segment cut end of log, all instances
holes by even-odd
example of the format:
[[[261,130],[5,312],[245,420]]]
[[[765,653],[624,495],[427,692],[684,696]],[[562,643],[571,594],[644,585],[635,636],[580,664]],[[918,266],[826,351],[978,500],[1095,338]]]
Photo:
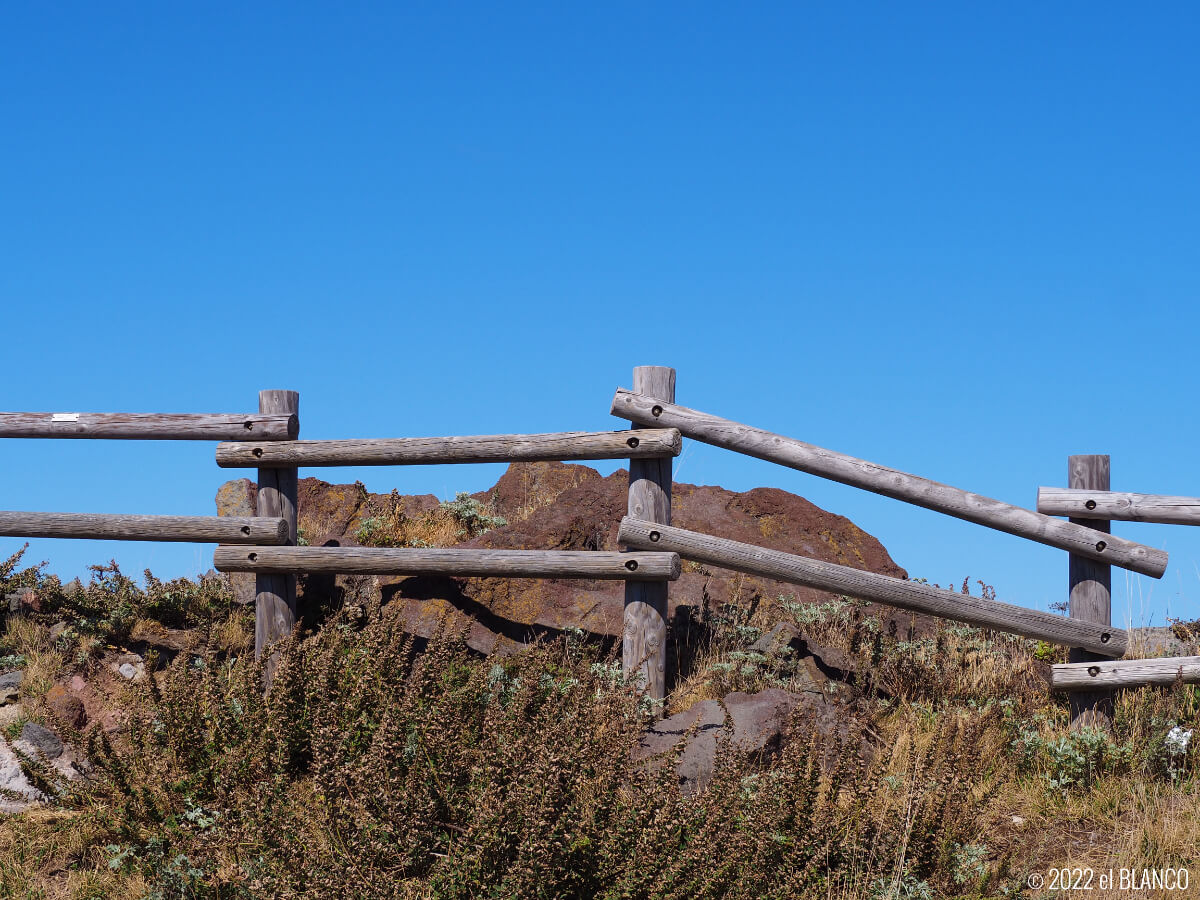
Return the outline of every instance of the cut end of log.
[[[1157,548],[1141,547],[1134,551],[1135,564],[1128,566],[1130,570],[1158,579],[1163,577],[1169,562],[1169,554],[1165,551]]]

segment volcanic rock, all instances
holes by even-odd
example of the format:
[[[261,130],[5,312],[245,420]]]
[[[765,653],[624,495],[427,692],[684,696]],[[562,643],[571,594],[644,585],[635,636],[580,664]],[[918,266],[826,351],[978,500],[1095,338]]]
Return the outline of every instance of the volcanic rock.
[[[386,603],[399,606],[404,629],[427,638],[447,616],[465,615],[469,622],[468,644],[482,653],[507,653],[537,637],[576,627],[611,642],[620,636],[623,626],[623,586],[620,582],[415,576],[360,578],[301,576],[299,587],[301,612],[315,604],[362,603],[363,582]],[[618,523],[626,511],[628,474],[624,469],[604,478],[589,466],[543,462],[511,464],[493,488],[472,496],[507,523],[476,536],[444,530],[426,536],[436,545],[503,549],[616,550]],[[907,576],[878,541],[845,518],[823,510],[803,498],[778,489],[759,488],[739,493],[716,487],[678,483],[673,486],[672,522],[681,527],[902,578]],[[307,477],[299,481],[298,530],[311,546],[359,546],[365,523],[384,508],[393,519],[417,523],[443,514],[435,497],[371,494],[360,483],[337,485]],[[834,594],[685,561],[681,578],[670,586],[668,612],[676,637],[685,634],[702,615],[732,603],[752,614],[763,604],[777,604],[780,598],[806,604],[827,602]],[[217,501],[222,515],[247,512],[253,484],[243,479],[223,485]],[[862,612],[878,614],[899,633],[921,630],[923,617],[870,605]],[[795,640],[795,631],[775,635],[781,644]]]
[[[16,813],[25,811],[45,799],[45,795],[30,783],[21,767],[19,759],[13,749],[4,740],[0,738],[0,793],[0,813]]]
[[[81,728],[85,723],[87,718],[84,705],[81,699],[73,694],[63,684],[55,684],[47,692],[44,699],[47,706],[58,721],[71,728]]]
[[[255,516],[257,509],[257,485],[248,478],[240,478],[224,483],[218,490],[216,497],[217,512],[218,516]],[[256,576],[252,573],[230,573],[228,577],[236,602],[243,605],[254,604],[256,597]]]
[[[19,691],[24,675],[23,669],[0,675],[0,705],[6,705],[19,702]]]
[[[839,726],[838,704],[820,691],[788,692],[775,687],[755,693],[732,692],[719,700],[704,700],[682,712],[657,722],[648,729],[635,752],[635,760],[649,760],[652,766],[682,741],[683,746],[676,763],[676,773],[682,790],[688,794],[703,790],[710,780],[721,755],[730,751],[753,754],[763,759],[777,752],[787,733],[791,717],[799,712],[823,734],[832,734]]]
[[[19,741],[26,745],[38,756],[46,760],[51,760],[60,757],[64,751],[64,745],[61,739],[52,731],[46,727],[33,722],[26,722],[21,730]]]

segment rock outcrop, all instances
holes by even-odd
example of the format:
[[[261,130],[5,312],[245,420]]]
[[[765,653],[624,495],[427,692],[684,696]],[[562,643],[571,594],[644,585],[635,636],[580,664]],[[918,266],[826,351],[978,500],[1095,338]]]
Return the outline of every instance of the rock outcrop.
[[[574,627],[612,640],[622,632],[623,588],[619,582],[478,578],[418,577],[380,577],[374,581],[385,602],[401,604],[407,629],[427,637],[446,614],[457,611],[470,618],[469,644],[482,653],[506,652],[539,636]],[[457,546],[505,549],[616,550],[618,524],[626,509],[627,474],[624,469],[604,478],[589,466],[555,463],[512,464],[491,490],[472,495],[508,523],[477,536],[442,542]],[[676,483],[673,490],[672,521],[678,526],[897,577],[907,577],[878,541],[846,519],[785,491],[764,487],[740,493],[717,487]],[[435,496],[370,495],[361,485],[330,484],[310,477],[299,481],[299,531],[311,546],[357,546],[375,512],[385,507],[393,518],[416,520],[439,508]],[[832,597],[825,592],[685,562],[683,574],[671,587],[669,614],[676,627],[685,627],[703,608],[714,609],[730,602],[753,608],[781,597],[803,603],[820,603]],[[245,479],[225,485],[218,496],[218,510],[224,515],[248,508],[251,484]],[[346,579],[301,578],[301,596],[313,600],[349,587]],[[876,611],[911,630],[914,617],[882,608]]]

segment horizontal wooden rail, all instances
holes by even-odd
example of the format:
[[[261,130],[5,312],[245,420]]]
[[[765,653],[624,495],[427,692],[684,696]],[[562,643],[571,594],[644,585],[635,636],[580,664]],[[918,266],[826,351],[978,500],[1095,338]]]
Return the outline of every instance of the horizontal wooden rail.
[[[220,467],[273,467],[471,463],[554,460],[583,460],[668,457],[679,455],[682,438],[677,429],[646,429],[635,432],[580,432],[416,438],[300,441],[267,444],[243,443],[222,443],[217,446],[216,459]]]
[[[84,413],[52,413],[0,412],[0,438],[50,438],[245,441],[286,441],[295,439],[299,432],[298,416],[254,413],[236,414]]]
[[[1200,656],[1123,660],[1060,664],[1052,666],[1051,684],[1052,690],[1061,691],[1095,690],[1148,685],[1171,685],[1178,681],[1189,684],[1200,684]]]
[[[1120,656],[1126,651],[1127,634],[1121,630],[945,590],[919,583],[641,520],[627,517],[620,523],[619,542],[634,548],[673,551],[685,558],[746,573],[839,593],[845,595],[1068,646],[1083,647],[1103,655]]]
[[[1067,516],[1075,518],[1132,521],[1173,524],[1200,525],[1200,498],[1048,487],[1039,487],[1037,503],[1038,511],[1045,514]]]
[[[17,537],[245,544],[286,544],[288,534],[286,522],[282,518],[125,515],[1,511],[0,516],[0,536]]]
[[[611,408],[612,414],[642,424],[678,428],[683,436],[854,486],[1074,553],[1094,560],[1160,578],[1168,564],[1166,552],[973,493],[756,428],[618,388]]]
[[[288,547],[218,548],[213,556],[215,569],[226,572],[375,574],[415,575],[424,574],[467,577],[478,576],[663,581],[675,580],[680,575],[680,559],[677,554],[666,552],[633,553],[574,551],[328,547]]]

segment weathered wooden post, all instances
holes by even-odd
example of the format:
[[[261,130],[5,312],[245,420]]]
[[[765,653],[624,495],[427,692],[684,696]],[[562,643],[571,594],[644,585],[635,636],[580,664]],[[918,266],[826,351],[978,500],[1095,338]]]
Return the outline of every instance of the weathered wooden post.
[[[1069,559],[1070,618],[1107,625],[1111,625],[1111,566],[1071,553]],[[1108,730],[1112,727],[1112,690],[1073,692],[1069,700],[1072,731],[1090,727]],[[1110,457],[1106,455],[1073,455],[1068,458],[1068,488],[1108,491],[1110,487]],[[1089,527],[1106,534],[1111,530],[1110,521],[1103,519],[1070,518],[1071,522]],[[1107,659],[1080,648],[1071,648],[1069,658],[1072,663],[1089,662]]]
[[[255,646],[256,658],[260,657],[270,645],[291,633],[296,621],[296,576],[292,574],[257,574],[256,579],[256,613]],[[283,517],[288,527],[288,545],[295,545],[297,531],[298,469],[294,468],[258,468],[257,516]],[[298,392],[283,390],[264,390],[259,393],[259,413],[283,413],[299,415]],[[272,657],[267,663],[266,680],[268,686],[273,678],[275,662]]]
[[[645,694],[655,700],[664,700],[666,691],[666,640],[668,605],[668,587],[666,582],[644,582],[626,581],[624,600],[623,665],[627,678],[637,678],[640,674]],[[654,459],[631,459],[629,473],[628,514],[639,519],[670,525],[671,518],[672,457]],[[676,374],[673,368],[653,366],[634,367],[632,390],[639,395],[674,403]],[[633,429],[644,427],[634,423]]]

